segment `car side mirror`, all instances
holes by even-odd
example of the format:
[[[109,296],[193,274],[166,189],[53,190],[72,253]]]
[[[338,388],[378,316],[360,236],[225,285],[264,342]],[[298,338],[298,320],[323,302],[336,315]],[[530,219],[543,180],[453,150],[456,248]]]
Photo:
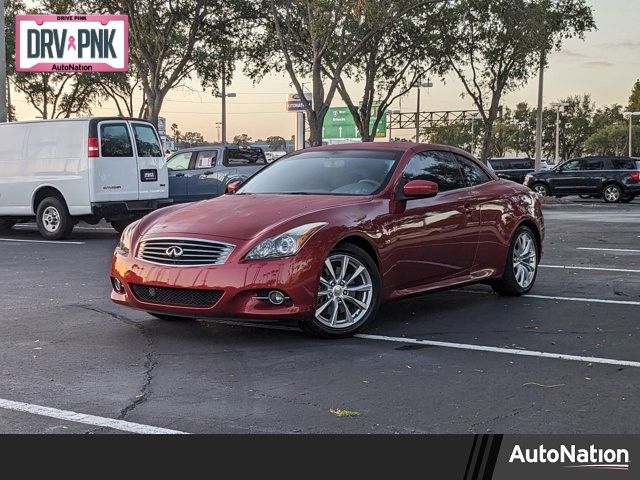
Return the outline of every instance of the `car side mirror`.
[[[434,182],[426,180],[421,180],[412,180],[406,183],[403,187],[403,192],[404,196],[408,199],[429,198],[433,197],[437,195],[439,190],[438,185]]]
[[[235,194],[243,182],[241,181],[234,181],[229,183],[226,187],[226,189],[225,193],[228,194]]]

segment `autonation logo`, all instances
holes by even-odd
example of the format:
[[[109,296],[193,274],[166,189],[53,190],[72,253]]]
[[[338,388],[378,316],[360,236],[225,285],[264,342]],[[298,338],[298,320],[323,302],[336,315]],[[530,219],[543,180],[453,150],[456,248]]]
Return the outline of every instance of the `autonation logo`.
[[[543,444],[534,449],[528,448],[522,449],[520,445],[516,444],[510,456],[509,463],[524,463],[528,464],[547,463],[553,464],[558,463],[567,468],[601,469],[606,470],[629,470],[630,466],[629,453],[628,449],[606,449],[598,448],[594,445],[590,445],[589,448],[579,448],[574,445],[562,445],[558,448],[546,448]]]

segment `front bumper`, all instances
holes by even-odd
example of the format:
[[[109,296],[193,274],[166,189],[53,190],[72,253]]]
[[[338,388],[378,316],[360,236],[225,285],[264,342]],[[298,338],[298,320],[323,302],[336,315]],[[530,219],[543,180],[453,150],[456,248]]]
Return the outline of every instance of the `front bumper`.
[[[305,255],[301,251],[297,256],[265,261],[238,262],[232,257],[223,265],[214,265],[203,267],[180,267],[152,264],[116,251],[112,260],[111,276],[121,282],[123,289],[121,294],[112,289],[111,298],[114,302],[145,311],[179,316],[228,318],[233,317],[265,319],[306,319],[315,309],[317,286],[322,264],[311,255]],[[150,287],[173,288],[196,290],[213,290],[222,292],[221,296],[212,307],[159,304],[141,300],[133,292],[131,285],[142,285]],[[277,306],[257,297],[264,297],[264,292],[278,289],[290,298],[284,303]]]

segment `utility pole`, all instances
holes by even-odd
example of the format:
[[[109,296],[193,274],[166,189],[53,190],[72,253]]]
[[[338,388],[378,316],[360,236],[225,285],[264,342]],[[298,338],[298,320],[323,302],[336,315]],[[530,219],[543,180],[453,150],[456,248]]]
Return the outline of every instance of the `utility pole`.
[[[633,157],[633,117],[636,116],[640,116],[640,111],[636,112],[624,112],[624,117],[629,119],[629,143],[628,147],[629,153],[629,157]]]
[[[416,127],[416,143],[420,143],[420,109],[421,109],[420,105],[421,87],[430,88],[434,85],[429,77],[425,83],[420,79],[417,84],[417,94],[416,117],[415,121]]]
[[[543,102],[544,80],[544,70],[546,62],[546,56],[544,52],[541,52],[540,59],[539,81],[538,96],[537,118],[536,121],[536,133],[535,156],[535,165],[534,167],[536,171],[541,168],[542,148],[543,117]]]
[[[222,137],[221,141],[223,145],[227,143],[226,124],[226,101],[227,97],[236,97],[236,93],[226,93],[226,64],[227,63],[223,62],[221,72],[222,77],[222,81],[221,94],[215,96],[221,98],[221,112],[222,116],[221,125]]]
[[[569,106],[569,103],[565,102],[555,102],[551,104],[556,110],[557,114],[556,119],[556,127],[555,150],[555,162],[557,166],[560,162],[560,115],[561,111],[563,111],[565,107]]]
[[[6,75],[7,71],[6,60],[6,50],[5,27],[5,0],[0,0],[0,93],[1,91],[0,100],[0,122],[7,122],[7,80]]]

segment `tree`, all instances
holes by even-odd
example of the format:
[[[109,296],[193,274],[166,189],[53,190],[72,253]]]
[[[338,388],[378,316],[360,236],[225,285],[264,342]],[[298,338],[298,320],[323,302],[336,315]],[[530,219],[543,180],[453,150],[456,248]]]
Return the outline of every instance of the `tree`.
[[[7,96],[7,117],[8,121],[16,121],[15,108],[11,101],[11,84],[15,74],[15,19],[16,15],[26,12],[26,4],[21,0],[6,0],[5,3],[5,44],[7,87],[6,98]]]
[[[188,131],[183,135],[182,140],[182,147],[185,148],[200,146],[205,145],[206,143],[202,134],[199,132]]]
[[[582,38],[585,32],[595,28],[591,7],[583,0],[452,0],[439,6],[435,18],[439,23],[437,31],[433,36],[433,42],[438,51],[437,55],[446,57],[447,62],[441,72],[453,71],[462,83],[466,94],[473,100],[479,111],[484,125],[484,133],[481,158],[484,162],[491,156],[494,138],[493,131],[503,95],[524,85],[537,71],[541,56],[545,57],[553,49],[559,49],[564,39],[576,36]]]
[[[586,153],[597,155],[613,155],[617,156],[628,155],[628,125],[623,122],[611,124],[602,127],[592,134],[585,143],[584,148]],[[636,145],[640,143],[640,128],[635,127],[633,133],[633,140]]]
[[[204,86],[217,90],[216,86],[221,77],[221,66],[224,62],[229,69],[234,65],[228,62],[228,52],[232,50],[237,53],[237,47],[244,38],[236,33],[248,30],[247,22],[251,22],[256,14],[254,3],[249,0],[87,0],[91,11],[120,12],[129,15],[129,53],[130,63],[137,72],[146,101],[144,116],[156,125],[165,97],[170,90],[179,86],[187,79],[198,76]],[[225,82],[230,78],[226,75]]]
[[[376,32],[372,37],[345,67],[344,76],[356,81],[359,89],[360,101],[356,103],[354,93],[349,91],[343,79],[338,83],[337,90],[352,115],[362,142],[373,141],[380,123],[395,100],[409,92],[429,71],[434,60],[430,58],[429,35],[431,28],[427,13],[428,8],[415,8],[410,14],[405,15],[386,28]],[[374,25],[384,20],[388,14],[389,2],[382,0],[367,0],[364,12],[363,31],[356,34],[361,37]],[[399,3],[404,2],[406,8],[411,7],[411,1],[403,0]],[[331,76],[331,68],[326,73]]]
[[[242,146],[247,146],[251,144],[252,142],[252,138],[248,135],[244,133],[243,134],[237,135],[233,138],[233,143]]]
[[[180,131],[177,123],[172,123],[170,128],[173,135],[174,140],[177,146],[180,141],[181,132]]]
[[[427,129],[426,133],[430,143],[450,145],[470,151],[472,149],[473,139],[470,124],[460,123],[453,123],[449,124]]]
[[[629,100],[628,110],[632,112],[640,112],[640,78],[635,83],[632,90]]]
[[[97,85],[97,76],[89,73],[16,73],[14,80],[15,88],[25,94],[27,101],[33,106],[43,119],[60,118],[68,118],[75,115],[91,114],[91,106],[97,102],[99,97],[99,91]]]
[[[103,96],[113,102],[117,109],[120,116],[137,117],[144,117],[147,107],[146,96],[141,86],[141,81],[133,67],[129,72],[125,72],[111,73],[98,75],[97,82],[99,88]],[[142,98],[139,105],[136,107],[136,99],[142,90]]]
[[[274,151],[287,149],[286,148],[286,141],[283,137],[279,136],[270,136],[266,138],[266,143],[269,144],[270,149]]]
[[[311,146],[321,145],[324,119],[340,84],[345,66],[372,41],[376,34],[392,25],[417,7],[442,0],[421,0],[387,2],[386,7],[376,22],[368,24],[366,12],[374,0],[268,0],[266,20],[259,32],[259,39],[252,51],[253,61],[247,70],[248,75],[256,80],[271,70],[287,72],[299,98],[306,98],[301,79],[311,77],[312,102],[305,109],[309,125]],[[328,85],[325,89],[325,80]]]

